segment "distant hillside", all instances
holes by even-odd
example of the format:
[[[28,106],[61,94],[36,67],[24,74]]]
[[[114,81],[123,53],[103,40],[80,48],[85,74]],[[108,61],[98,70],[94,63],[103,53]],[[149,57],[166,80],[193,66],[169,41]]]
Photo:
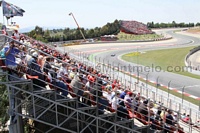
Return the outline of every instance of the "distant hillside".
[[[26,33],[31,31],[35,29],[35,26],[30,26],[32,27],[28,27],[19,29],[20,32],[22,33]],[[49,26],[51,27],[43,27],[42,26],[43,30],[47,30],[48,28],[48,30],[59,29],[65,29],[65,27],[60,27],[56,26],[58,27],[54,26]]]

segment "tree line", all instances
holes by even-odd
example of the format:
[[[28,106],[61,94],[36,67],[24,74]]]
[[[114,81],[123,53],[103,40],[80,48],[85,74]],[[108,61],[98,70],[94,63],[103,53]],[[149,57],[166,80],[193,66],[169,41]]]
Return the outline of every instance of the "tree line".
[[[193,23],[188,23],[180,22],[182,23],[177,23],[174,21],[171,22],[173,23],[160,23],[148,22],[147,25],[148,28],[180,28],[189,27],[200,26],[200,23],[199,22],[195,24]]]
[[[82,34],[81,36],[80,30],[81,30],[86,38],[98,38],[103,35],[110,35],[112,34],[117,35],[120,31],[120,25],[118,20],[116,20],[112,23],[108,23],[102,27],[97,27],[90,29],[86,29],[82,28],[79,30],[78,28],[73,29],[67,28],[63,29],[43,30],[41,27],[37,26],[36,26],[34,30],[33,30],[26,34],[29,34],[27,35],[37,40],[39,40],[45,42],[52,42],[65,41],[74,40],[83,39]]]
[[[33,30],[28,33],[27,34],[31,37],[37,40],[39,40],[45,42],[54,42],[63,41],[76,40],[83,39],[83,38],[78,28],[71,29],[69,28],[61,29],[45,30],[38,26],[36,26],[34,30]],[[91,38],[97,38],[97,40],[100,36],[107,35],[117,35],[120,31],[120,20],[118,20],[116,19],[115,21],[111,23],[107,23],[107,24],[101,27],[97,27],[89,29],[81,28],[81,30],[86,38],[88,39]],[[177,23],[174,21],[171,22],[173,23],[159,23],[149,22],[146,24],[149,29],[156,28],[172,28],[178,27],[182,28],[183,27],[189,27],[200,26],[200,23],[195,23],[197,24],[191,23],[187,23],[181,22],[183,23]]]

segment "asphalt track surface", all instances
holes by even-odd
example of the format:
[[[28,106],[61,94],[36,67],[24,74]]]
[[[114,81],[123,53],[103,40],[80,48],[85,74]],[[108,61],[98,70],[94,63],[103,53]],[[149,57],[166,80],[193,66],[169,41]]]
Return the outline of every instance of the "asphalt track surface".
[[[196,46],[200,44],[200,39],[195,37],[179,34],[173,32],[174,29],[166,29],[161,31],[157,31],[165,34],[166,33],[172,36],[174,38],[173,39],[166,41],[147,42],[119,43],[111,43],[93,44],[89,44],[74,46],[70,46],[71,48],[79,50],[85,53],[92,58],[104,63],[107,64],[113,65],[118,67],[123,70],[125,65],[127,67],[126,71],[128,71],[132,74],[137,75],[138,75],[138,73],[137,69],[131,69],[131,73],[128,69],[128,66],[134,67],[135,66],[140,66],[140,68],[139,77],[146,78],[148,74],[148,80],[158,82],[160,84],[167,86],[169,85],[170,87],[180,91],[183,91],[183,86],[184,88],[184,92],[197,97],[200,97],[200,80],[193,78],[169,72],[152,69],[148,70],[143,67],[145,66],[143,66],[121,60],[120,56],[127,53],[136,51],[143,52],[153,50],[163,49],[178,48],[192,46]],[[139,57],[138,59],[138,64],[139,64]],[[61,48],[58,49],[61,50]],[[62,50],[64,50],[63,47]],[[116,56],[111,56],[114,55]]]

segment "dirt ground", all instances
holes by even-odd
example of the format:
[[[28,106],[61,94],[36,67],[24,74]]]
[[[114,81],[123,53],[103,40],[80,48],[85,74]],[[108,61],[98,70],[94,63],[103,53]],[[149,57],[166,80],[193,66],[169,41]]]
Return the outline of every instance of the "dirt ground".
[[[192,28],[187,30],[187,32],[195,34],[200,34],[200,27],[196,27],[198,28]]]

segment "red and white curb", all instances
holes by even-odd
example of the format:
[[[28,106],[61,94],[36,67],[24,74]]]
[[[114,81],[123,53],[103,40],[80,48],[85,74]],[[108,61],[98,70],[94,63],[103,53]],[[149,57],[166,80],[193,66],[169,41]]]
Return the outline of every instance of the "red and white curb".
[[[175,92],[178,93],[183,94],[185,96],[198,100],[200,100],[200,97],[197,97],[188,93],[184,92],[181,91],[176,89],[177,88],[173,88],[169,87],[169,89],[168,86],[161,84],[160,85],[160,86],[166,89],[168,89]],[[156,85],[157,83],[157,82],[149,80],[147,81]],[[145,80],[147,79],[143,78],[141,79]]]

